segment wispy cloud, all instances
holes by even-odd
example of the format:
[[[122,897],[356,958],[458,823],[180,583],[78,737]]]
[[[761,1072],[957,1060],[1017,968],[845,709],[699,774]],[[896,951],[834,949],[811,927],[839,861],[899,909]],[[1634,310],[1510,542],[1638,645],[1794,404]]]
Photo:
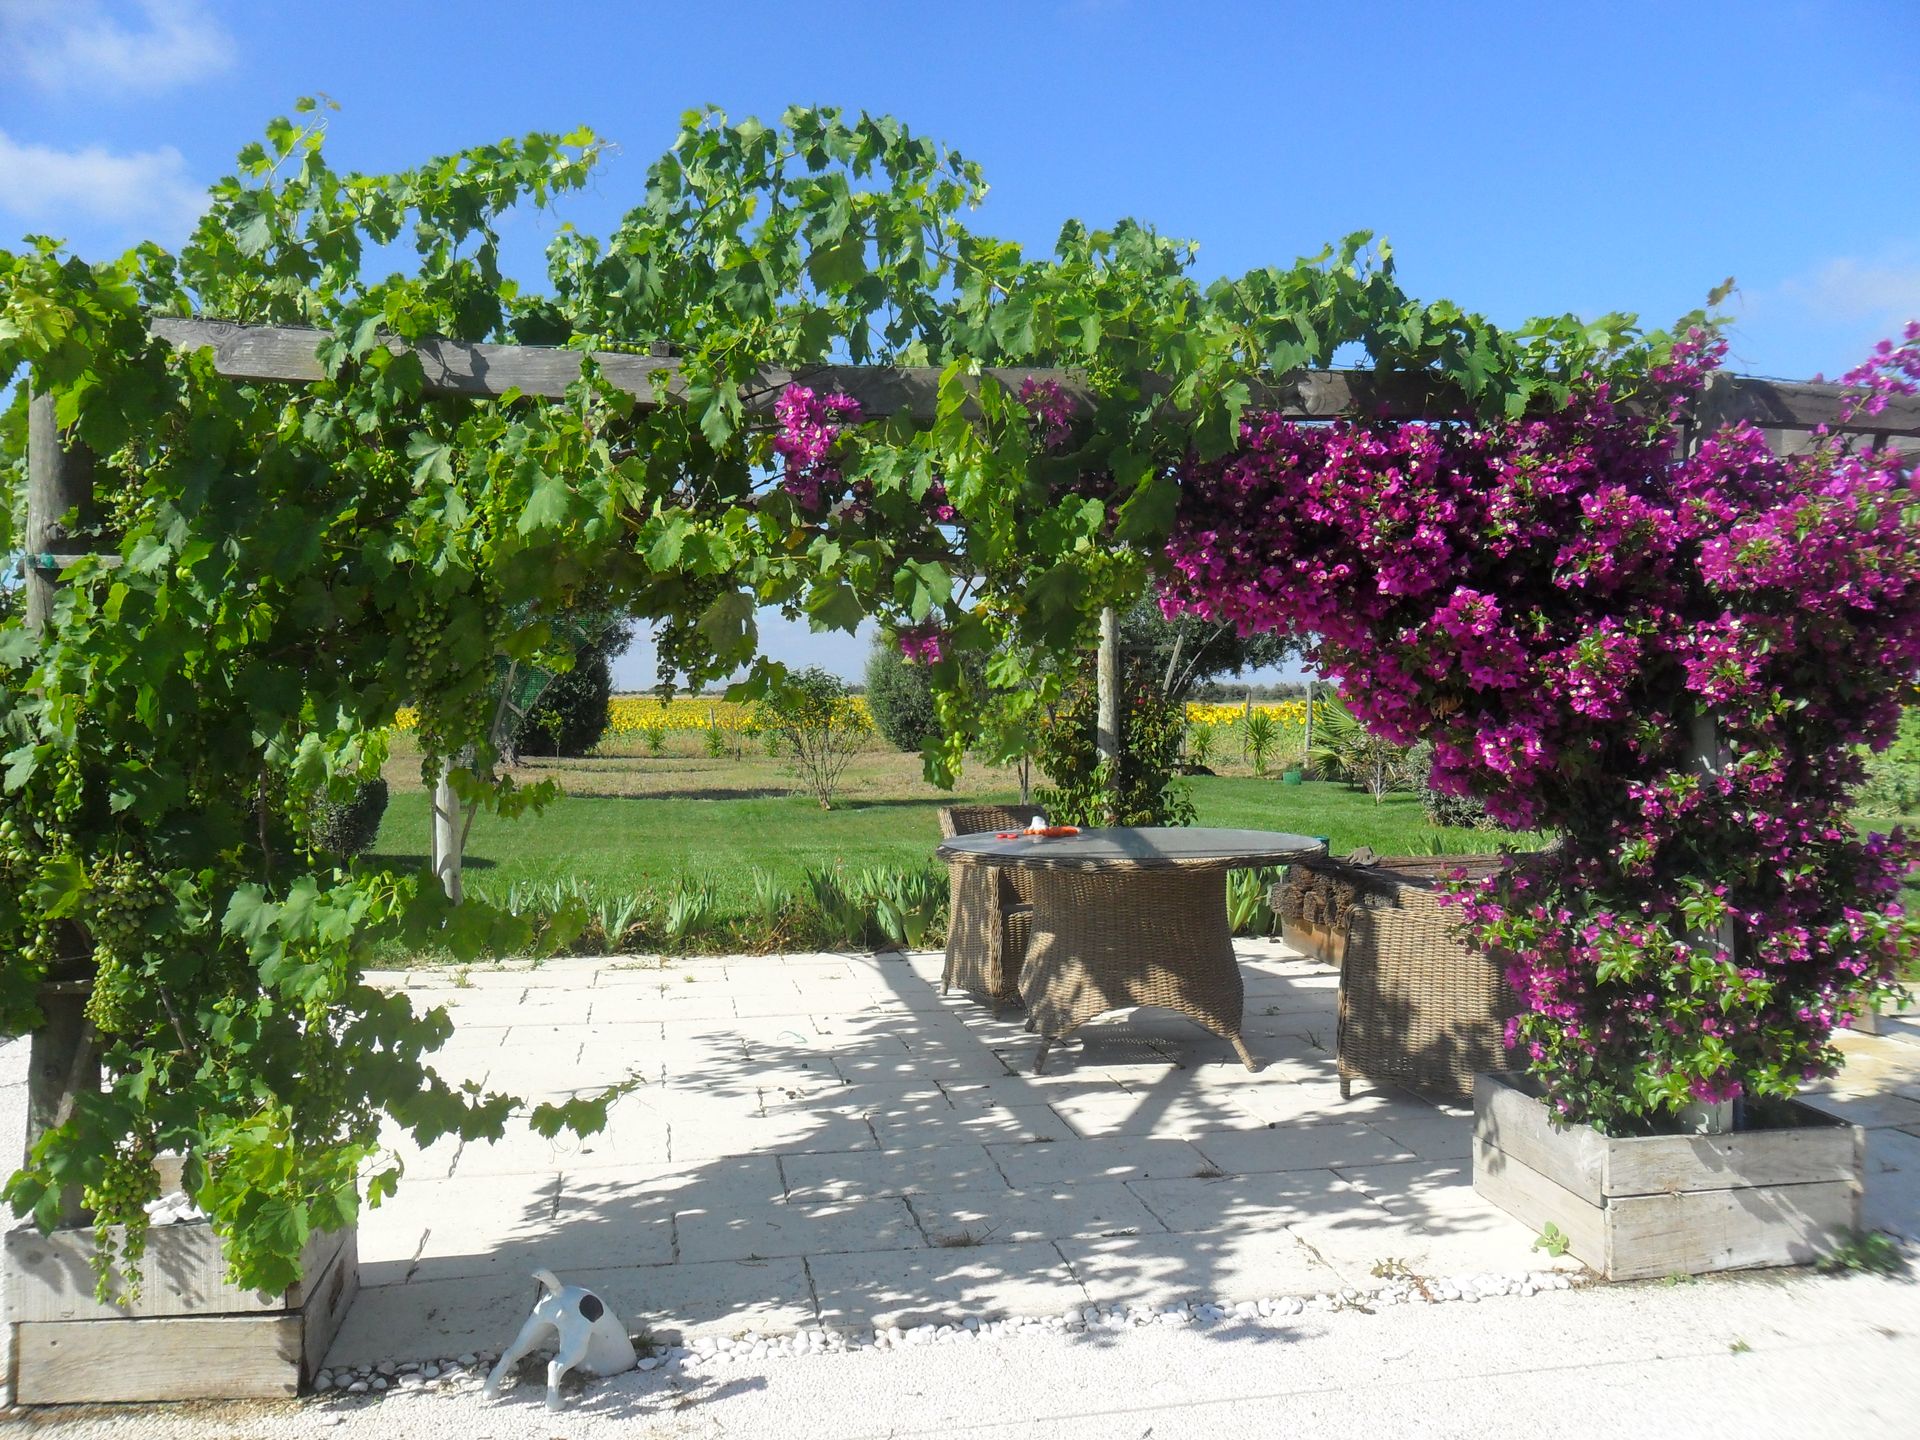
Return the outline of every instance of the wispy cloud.
[[[77,225],[104,222],[118,226],[145,226],[168,234],[184,231],[205,206],[204,192],[190,180],[183,155],[170,145],[142,152],[115,153],[98,146],[67,150],[17,141],[0,130],[0,208],[30,224],[66,231]]]
[[[1920,260],[1904,257],[1864,260],[1850,256],[1832,259],[1808,273],[1781,283],[1779,297],[1830,319],[1840,321],[1902,321],[1920,315]]]
[[[103,96],[160,93],[216,75],[234,63],[235,49],[231,36],[200,0],[4,0],[0,5],[0,73],[16,76],[47,93],[97,92]]]

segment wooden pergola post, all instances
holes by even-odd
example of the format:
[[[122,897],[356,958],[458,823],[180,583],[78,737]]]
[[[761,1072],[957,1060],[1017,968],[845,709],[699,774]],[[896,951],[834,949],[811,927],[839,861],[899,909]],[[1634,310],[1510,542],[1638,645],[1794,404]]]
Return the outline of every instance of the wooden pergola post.
[[[83,525],[91,515],[93,496],[93,456],[84,446],[67,443],[59,433],[55,397],[43,394],[29,398],[28,475],[24,571],[26,627],[37,636],[44,633],[53,618],[58,573],[69,561],[73,533],[66,521],[72,515]],[[68,921],[62,930],[74,939],[76,954],[58,956],[38,996],[44,1022],[31,1035],[27,1095],[26,1156],[29,1160],[40,1138],[69,1119],[80,1095],[100,1087],[100,1069],[96,1040],[85,1014],[92,969],[90,946],[83,930]],[[78,1187],[68,1187],[61,1196],[61,1224],[80,1224],[85,1218]]]
[[[1101,610],[1096,670],[1097,702],[1097,753],[1101,761],[1111,761],[1117,770],[1121,753],[1118,639],[1117,612],[1108,605]],[[1110,825],[1116,817],[1110,810],[1105,819]]]

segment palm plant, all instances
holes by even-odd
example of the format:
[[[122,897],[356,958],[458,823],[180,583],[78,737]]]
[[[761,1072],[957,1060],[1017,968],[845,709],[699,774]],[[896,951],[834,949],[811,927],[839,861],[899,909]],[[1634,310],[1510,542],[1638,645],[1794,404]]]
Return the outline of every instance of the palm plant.
[[[1341,698],[1333,695],[1321,703],[1317,710],[1313,746],[1307,760],[1317,769],[1368,791],[1379,805],[1391,791],[1407,788],[1410,781],[1409,748],[1372,735]]]
[[[1217,744],[1218,736],[1214,725],[1203,721],[1197,721],[1188,728],[1185,738],[1186,753],[1189,761],[1194,767],[1205,767],[1209,765]]]
[[[1279,735],[1278,726],[1271,715],[1262,709],[1249,712],[1243,721],[1245,749],[1258,776],[1265,777],[1269,761],[1278,742]]]

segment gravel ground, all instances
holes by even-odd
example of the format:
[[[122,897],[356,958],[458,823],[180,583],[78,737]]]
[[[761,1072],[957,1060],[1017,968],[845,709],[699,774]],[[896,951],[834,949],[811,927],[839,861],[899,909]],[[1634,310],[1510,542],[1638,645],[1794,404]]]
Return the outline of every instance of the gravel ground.
[[[20,1433],[70,1440],[291,1440],[307,1436],[491,1440],[519,1437],[830,1437],[834,1440],[926,1436],[1125,1440],[1294,1435],[1594,1435],[1911,1436],[1920,1424],[1920,1285],[1908,1279],[1777,1274],[1676,1284],[1598,1287],[1468,1303],[1315,1313],[1256,1323],[1236,1321],[1069,1334],[1046,1331],[762,1362],[693,1360],[684,1367],[569,1385],[562,1414],[544,1410],[544,1382],[534,1371],[489,1404],[474,1374],[445,1389],[396,1390],[378,1398],[322,1398],[276,1405],[144,1407],[15,1415]]]

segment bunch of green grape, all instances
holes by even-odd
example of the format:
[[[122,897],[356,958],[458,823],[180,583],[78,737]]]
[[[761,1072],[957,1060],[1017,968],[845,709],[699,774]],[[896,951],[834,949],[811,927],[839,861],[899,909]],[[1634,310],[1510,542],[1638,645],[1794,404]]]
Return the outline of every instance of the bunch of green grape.
[[[10,934],[0,935],[0,942],[17,955],[27,970],[44,972],[58,957],[58,945],[62,923],[41,919],[37,906],[25,898],[41,874],[41,847],[32,842],[30,829],[14,814],[0,815],[0,891],[13,897],[16,918]]]
[[[115,1034],[133,1034],[139,1025],[144,986],[140,977],[140,967],[150,944],[151,915],[164,898],[157,892],[149,871],[131,856],[115,852],[96,862],[92,872],[89,899],[84,918],[93,943],[96,972],[88,1003],[88,1017],[99,1031]]]
[[[485,735],[493,719],[493,700],[485,681],[491,656],[477,658],[459,651],[450,640],[447,611],[427,601],[405,624],[408,652],[409,678],[419,705],[418,735],[423,749],[432,756],[451,756]]]
[[[82,1188],[82,1202],[93,1215],[95,1246],[91,1257],[96,1297],[101,1303],[118,1303],[129,1307],[140,1295],[139,1263],[145,1254],[150,1222],[145,1205],[158,1194],[159,1181],[155,1166],[155,1148],[150,1137],[136,1135],[123,1143],[107,1157],[100,1180]]]

